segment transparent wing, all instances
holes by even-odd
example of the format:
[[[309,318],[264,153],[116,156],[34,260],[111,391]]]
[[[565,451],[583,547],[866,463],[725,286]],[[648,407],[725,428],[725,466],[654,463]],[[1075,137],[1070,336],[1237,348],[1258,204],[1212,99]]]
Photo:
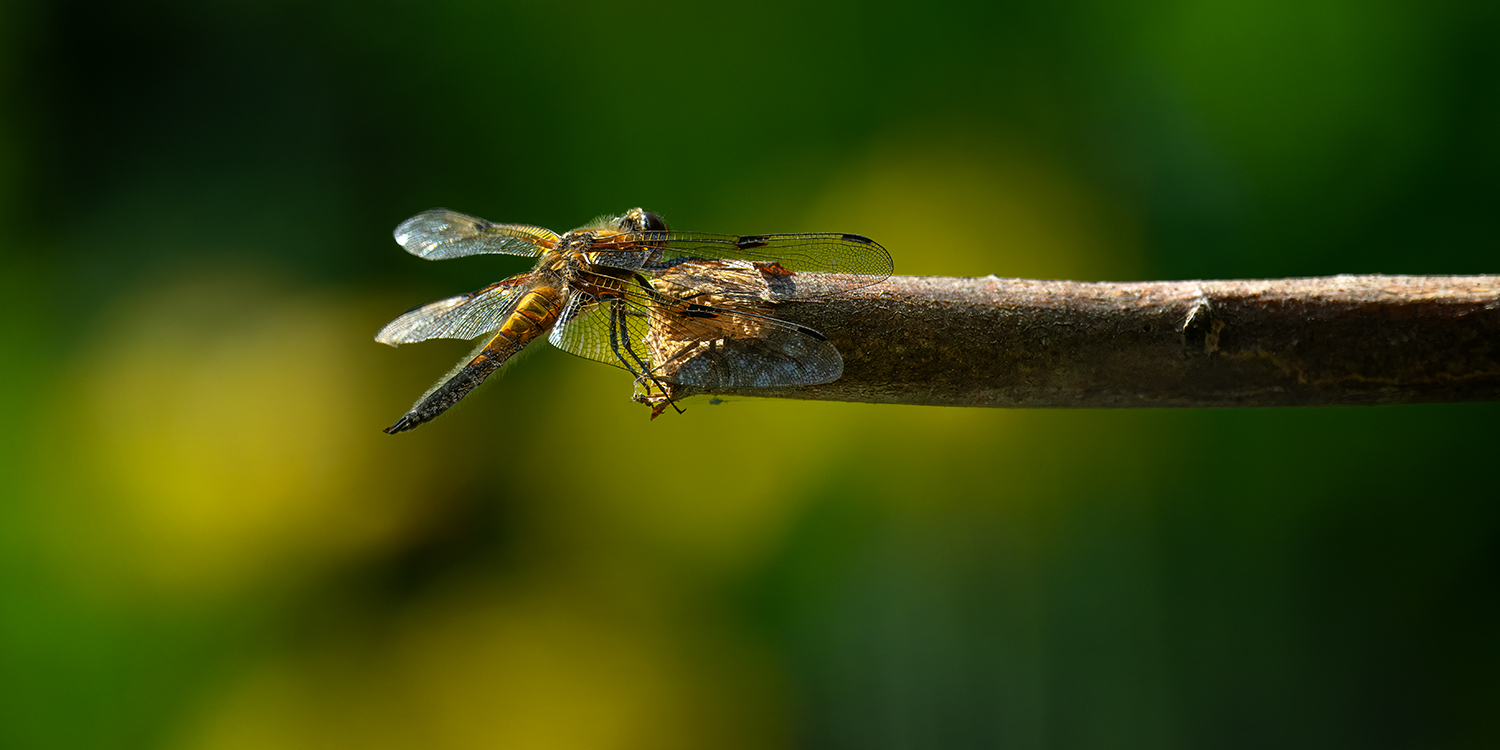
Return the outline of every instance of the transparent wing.
[[[836,349],[818,331],[749,310],[710,306],[673,299],[630,282],[607,298],[576,294],[551,335],[553,345],[576,355],[624,368],[639,376],[648,376],[661,381],[709,388],[790,386],[831,382],[842,374],[842,360]]]
[[[655,289],[675,299],[734,309],[754,309],[764,303],[801,299],[804,292],[793,287],[794,283],[813,276],[791,273],[774,264],[768,265],[746,260],[699,260],[695,259],[652,273],[650,282]]]
[[[558,348],[581,357],[621,367],[637,375],[652,373],[656,369],[648,346],[649,318],[646,312],[619,299],[602,300],[587,294],[574,292],[550,335],[549,341]]]
[[[769,387],[829,383],[842,376],[843,362],[835,347],[821,334],[805,327],[777,319],[751,315],[712,307],[715,324],[711,328],[698,321],[683,327],[683,319],[671,319],[674,326],[664,338],[662,349],[661,378],[667,382],[699,386],[708,389],[739,387]],[[706,336],[722,333],[724,338],[710,339]]]
[[[782,299],[812,299],[833,296],[882,281],[892,273],[893,265],[889,253],[875,241],[860,235],[843,233],[815,233],[732,235],[669,231],[639,231],[598,238],[590,249],[589,261],[603,265],[652,271],[665,270],[694,259],[703,260],[744,259],[782,278],[787,295]]]
[[[497,328],[514,309],[521,297],[538,283],[534,274],[527,273],[515,276],[471,293],[429,303],[410,310],[389,323],[376,336],[374,340],[393,346],[438,338],[471,339]]]
[[[481,254],[507,254],[527,256],[538,256],[542,251],[556,246],[559,239],[557,234],[545,228],[520,224],[500,224],[446,209],[433,209],[412,217],[401,223],[394,232],[395,240],[411,254],[430,260],[439,260]]]

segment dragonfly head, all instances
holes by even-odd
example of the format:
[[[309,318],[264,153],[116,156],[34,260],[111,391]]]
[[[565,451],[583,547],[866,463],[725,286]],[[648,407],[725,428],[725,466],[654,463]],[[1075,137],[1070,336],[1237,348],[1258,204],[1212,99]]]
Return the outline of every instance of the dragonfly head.
[[[624,231],[667,231],[668,227],[664,221],[657,215],[637,207],[629,210],[618,219],[618,228]]]

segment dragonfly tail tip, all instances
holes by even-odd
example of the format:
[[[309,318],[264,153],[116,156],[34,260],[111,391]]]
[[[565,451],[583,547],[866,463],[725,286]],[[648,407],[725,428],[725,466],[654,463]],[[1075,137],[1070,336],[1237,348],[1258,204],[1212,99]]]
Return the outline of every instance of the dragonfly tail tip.
[[[409,415],[404,416],[396,423],[390,427],[383,430],[386,434],[395,434],[401,432],[407,431],[416,427],[418,423],[411,419]]]

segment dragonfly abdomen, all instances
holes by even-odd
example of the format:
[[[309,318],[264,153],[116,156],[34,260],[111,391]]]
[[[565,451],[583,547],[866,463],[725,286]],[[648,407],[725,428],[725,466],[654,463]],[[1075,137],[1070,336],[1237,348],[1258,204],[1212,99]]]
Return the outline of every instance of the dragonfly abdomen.
[[[435,418],[450,408],[497,370],[509,359],[554,326],[565,298],[556,287],[542,286],[527,292],[487,342],[467,361],[458,366],[429,391],[394,425],[384,431],[391,434],[412,429]]]
[[[510,356],[546,332],[554,325],[563,306],[564,297],[557,288],[543,285],[526,293],[492,338],[481,351],[482,355],[490,352],[491,347],[503,338],[512,343],[515,349],[504,356]]]

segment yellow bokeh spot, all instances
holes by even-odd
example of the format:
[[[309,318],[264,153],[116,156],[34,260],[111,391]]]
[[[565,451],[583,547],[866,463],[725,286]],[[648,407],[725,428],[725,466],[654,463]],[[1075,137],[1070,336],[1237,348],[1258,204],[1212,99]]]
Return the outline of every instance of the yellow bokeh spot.
[[[134,591],[186,594],[228,591],[281,576],[308,574],[307,568],[376,547],[400,534],[418,507],[415,496],[430,479],[422,461],[402,455],[373,419],[382,406],[361,347],[368,347],[369,325],[333,295],[287,293],[251,274],[211,273],[158,287],[118,303],[82,346],[55,394],[57,419],[40,471],[45,491],[56,499],[57,527],[52,550],[85,580],[127,596]]]
[[[603,750],[634,748],[767,748],[780,738],[779,712],[763,668],[717,649],[683,645],[693,639],[671,639],[650,606],[619,605],[623,597],[591,596],[576,581],[548,580],[504,592],[467,584],[421,606],[371,640],[346,641],[256,666],[209,700],[199,717],[184,728],[175,746],[184,750],[236,750],[346,747],[377,748]]]

